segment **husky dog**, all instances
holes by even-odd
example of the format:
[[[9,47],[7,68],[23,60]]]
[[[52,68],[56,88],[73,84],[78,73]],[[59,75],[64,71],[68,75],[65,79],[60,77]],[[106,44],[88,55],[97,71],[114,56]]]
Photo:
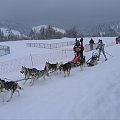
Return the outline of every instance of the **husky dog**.
[[[48,72],[45,67],[44,70],[39,70],[32,72],[32,74],[31,85],[33,85],[35,80],[37,80],[42,77],[43,77],[45,81],[45,76],[46,76],[50,77]]]
[[[83,69],[84,66],[85,68],[86,59],[85,61],[85,56],[82,56],[84,57],[80,59],[80,66],[81,72]]]
[[[37,69],[35,68],[28,68],[24,66],[23,65],[20,72],[25,75],[25,82],[22,84],[25,84],[28,79],[32,78],[32,73],[37,71]]]
[[[57,64],[59,63],[53,64],[52,64],[48,62],[45,63],[45,69],[46,67],[47,71],[51,71],[52,72],[57,71]]]
[[[59,68],[62,63],[63,62],[58,63],[58,61],[56,64],[52,64],[48,62],[46,62],[45,65],[46,70],[49,71],[53,72],[58,71]]]
[[[21,89],[20,90],[24,88],[21,88],[17,82],[13,81],[9,81],[1,80],[0,78],[0,91],[3,92],[6,90],[9,91],[11,91],[11,95],[9,99],[6,101],[8,102],[12,99],[14,92],[18,92],[18,95],[20,95],[19,90],[17,89]],[[3,100],[4,102],[4,97]]]
[[[68,77],[69,76],[71,71],[71,64],[72,63],[68,62],[64,64],[62,64],[61,63],[60,68],[64,73],[64,77],[66,77],[66,72]]]
[[[0,79],[0,92],[3,92],[4,88],[4,84],[5,80]]]

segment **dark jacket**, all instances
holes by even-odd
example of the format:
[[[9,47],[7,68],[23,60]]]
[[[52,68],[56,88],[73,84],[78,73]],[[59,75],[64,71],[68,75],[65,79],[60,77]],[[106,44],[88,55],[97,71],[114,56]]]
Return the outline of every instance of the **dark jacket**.
[[[102,41],[99,41],[96,49],[98,49],[102,51],[104,51],[104,49],[105,43],[104,45]]]
[[[83,38],[81,38],[80,41],[81,45],[83,45]]]
[[[89,44],[94,44],[94,40],[92,38],[89,42]]]

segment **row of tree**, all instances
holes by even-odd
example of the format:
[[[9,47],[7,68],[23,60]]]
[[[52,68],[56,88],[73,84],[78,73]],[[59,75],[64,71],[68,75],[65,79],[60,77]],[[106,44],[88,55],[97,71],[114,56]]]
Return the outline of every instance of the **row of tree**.
[[[64,32],[57,31],[50,25],[49,25],[45,28],[46,27],[41,27],[41,28],[40,30],[36,32],[36,30],[31,29],[30,33],[27,35],[26,36],[21,34],[22,35],[16,35],[13,33],[9,31],[8,35],[4,35],[3,31],[1,29],[0,32],[0,41],[17,40],[29,39],[33,40],[36,39],[34,40],[39,40],[54,39],[59,39],[65,37],[73,38],[78,37],[82,37],[83,35],[78,33],[78,32],[75,26],[67,30],[63,33]]]
[[[10,41],[8,40],[14,41],[19,40],[28,39],[28,37],[23,34],[19,35],[17,35],[13,33],[10,31],[9,31],[7,35],[4,34],[2,30],[0,30],[0,42],[5,41]]]
[[[59,39],[63,37],[75,38],[80,37],[94,37],[92,36],[99,37],[106,37],[117,36],[118,34],[118,30],[116,30],[112,25],[112,27],[108,25],[100,24],[101,25],[97,25],[96,28],[95,32],[93,32],[89,34],[85,34],[85,33],[83,34],[79,32],[78,31],[75,26],[67,30],[63,33],[64,32],[57,31],[50,25],[49,25],[46,27],[41,27],[41,29],[40,30],[36,32],[36,30],[31,29],[30,33],[27,35],[26,36],[21,34],[22,35],[16,35],[11,32],[8,33],[10,34],[6,35],[8,36],[4,35],[3,31],[0,30],[0,41],[16,40],[29,39],[33,40],[34,39],[39,40],[54,39]]]
[[[29,38],[34,39],[44,39],[42,40],[49,39],[59,39],[63,37],[71,37],[69,38],[81,37],[82,35],[78,33],[77,29],[75,28],[77,27],[74,27],[70,29],[65,31],[65,33],[59,32],[61,31],[57,31],[50,25],[46,28],[42,27],[39,32],[37,32],[34,30],[33,29],[30,31]]]
[[[100,24],[96,25],[95,31],[94,34],[95,36],[104,37],[112,37],[120,35],[120,24],[116,24],[116,25],[113,23],[114,24],[110,23],[112,24],[108,23],[103,23],[105,24]]]
[[[52,26],[49,25],[47,28],[43,27],[38,31],[40,32],[35,32],[37,31],[32,29],[30,32],[29,37],[32,39],[44,39],[42,40],[49,39],[56,39],[54,38],[58,39],[56,38],[62,38],[63,36],[64,35],[60,32],[55,31]]]

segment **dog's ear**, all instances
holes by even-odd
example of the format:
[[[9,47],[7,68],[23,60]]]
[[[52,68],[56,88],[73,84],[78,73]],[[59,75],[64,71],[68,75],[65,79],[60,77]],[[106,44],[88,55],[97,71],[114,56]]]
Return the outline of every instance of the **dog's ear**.
[[[63,64],[61,64],[60,67],[63,67]]]

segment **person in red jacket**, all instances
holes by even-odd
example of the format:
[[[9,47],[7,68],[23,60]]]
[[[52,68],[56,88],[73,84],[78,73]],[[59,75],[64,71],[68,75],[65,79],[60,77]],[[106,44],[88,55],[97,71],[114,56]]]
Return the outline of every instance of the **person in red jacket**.
[[[73,49],[76,54],[76,56],[81,56],[79,57],[83,58],[83,53],[84,49],[83,45],[81,45],[79,41],[76,41],[76,43],[73,48]]]

